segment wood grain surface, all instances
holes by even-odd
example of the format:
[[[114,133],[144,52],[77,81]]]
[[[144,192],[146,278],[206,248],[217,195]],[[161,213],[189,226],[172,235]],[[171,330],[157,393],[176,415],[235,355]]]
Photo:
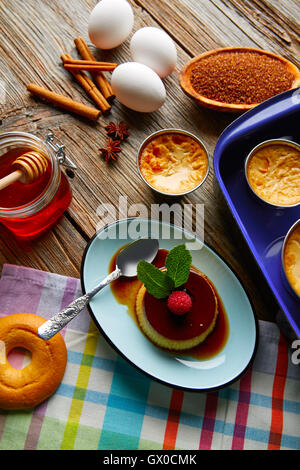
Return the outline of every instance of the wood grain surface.
[[[262,319],[274,320],[278,307],[238,229],[224,201],[213,172],[212,158],[215,145],[222,131],[236,117],[200,108],[180,90],[177,73],[191,57],[218,47],[243,46],[258,47],[280,54],[300,67],[300,5],[298,0],[130,0],[135,16],[134,31],[145,25],[163,27],[175,41],[178,54],[177,70],[164,81],[167,92],[167,101],[159,111],[146,115],[130,111],[115,100],[110,114],[92,123],[32,97],[26,92],[26,84],[33,82],[93,106],[86,94],[63,67],[60,58],[61,54],[68,53],[74,58],[79,58],[74,43],[74,37],[83,36],[90,46],[87,31],[88,17],[96,2],[91,0],[26,0],[26,8],[24,0],[2,0],[0,6],[0,90],[1,130],[23,130],[44,138],[50,130],[55,133],[55,138],[66,146],[67,152],[78,167],[75,178],[71,180],[73,200],[68,212],[54,229],[35,242],[25,246],[14,240],[2,226],[0,234],[0,264],[13,263],[73,276],[79,276],[81,257],[87,242],[101,221],[96,212],[100,203],[109,203],[118,208],[119,196],[127,196],[127,204],[144,203],[150,211],[151,204],[163,202],[140,180],[136,170],[136,158],[139,145],[150,133],[165,127],[178,127],[194,132],[205,142],[210,154],[211,171],[207,180],[201,189],[177,202],[205,205],[205,241],[222,256],[237,273],[253,303],[258,317]],[[106,137],[104,126],[111,120],[125,120],[130,127],[131,135],[124,144],[118,161],[107,166],[98,149],[105,145]],[[120,63],[130,60],[129,43],[128,39],[123,45],[111,51],[100,51],[91,46],[96,59]]]

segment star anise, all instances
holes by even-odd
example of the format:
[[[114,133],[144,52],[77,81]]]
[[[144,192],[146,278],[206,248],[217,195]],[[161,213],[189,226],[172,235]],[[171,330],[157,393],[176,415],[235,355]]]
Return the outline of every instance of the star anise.
[[[130,135],[129,128],[129,127],[125,122],[121,121],[120,121],[118,126],[117,133],[118,138],[122,140]]]
[[[119,124],[117,124],[111,121],[105,128],[108,135],[110,135],[120,140],[123,140],[130,135],[129,128],[124,121],[120,121]]]
[[[109,123],[109,124],[105,126],[105,129],[108,135],[114,135],[117,131],[117,124],[112,121],[110,122]]]
[[[120,140],[113,140],[112,138],[108,138],[107,145],[105,148],[101,148],[99,149],[105,157],[106,163],[108,163],[111,159],[114,160],[118,160],[118,153],[122,151],[121,150],[120,146],[119,148]]]

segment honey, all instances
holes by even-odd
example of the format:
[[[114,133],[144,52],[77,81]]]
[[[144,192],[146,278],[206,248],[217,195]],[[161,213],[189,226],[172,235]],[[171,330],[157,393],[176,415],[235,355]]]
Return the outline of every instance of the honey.
[[[49,156],[49,164],[44,174],[34,182],[29,184],[24,184],[18,181],[15,182],[0,191],[0,222],[18,237],[32,238],[37,236],[55,224],[70,204],[72,196],[69,183],[66,177],[61,171],[55,157],[50,153],[46,147],[42,148],[40,140],[30,134],[20,133],[8,133],[0,135],[0,179],[12,172],[12,163],[21,155],[32,149],[42,151]]]
[[[21,206],[26,205],[38,198],[39,196],[49,184],[51,173],[51,167],[49,164],[44,175],[43,175],[31,184],[24,184],[18,181],[1,190],[0,191],[0,207],[9,209]],[[11,150],[1,156],[0,175],[0,179],[9,174],[13,171],[12,165],[15,160],[26,152],[26,150],[22,148]]]

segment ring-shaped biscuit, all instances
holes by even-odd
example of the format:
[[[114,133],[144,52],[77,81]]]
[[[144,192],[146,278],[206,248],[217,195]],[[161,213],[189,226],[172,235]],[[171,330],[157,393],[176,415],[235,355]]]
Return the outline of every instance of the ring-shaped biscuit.
[[[0,319],[0,339],[2,347],[2,354],[0,358],[0,408],[5,409],[25,409],[34,407],[53,394],[62,380],[64,374],[67,361],[67,352],[64,340],[59,333],[49,340],[43,340],[38,335],[38,329],[45,321],[45,319],[37,315],[26,313],[20,313],[6,316]],[[18,347],[20,347],[30,351],[32,356],[30,364],[22,369],[16,369],[11,366],[7,359],[9,352]]]

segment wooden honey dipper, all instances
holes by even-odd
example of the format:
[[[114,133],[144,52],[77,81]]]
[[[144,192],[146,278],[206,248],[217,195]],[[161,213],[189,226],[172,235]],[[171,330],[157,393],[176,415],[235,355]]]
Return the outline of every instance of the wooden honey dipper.
[[[12,168],[16,170],[4,177],[0,181],[0,190],[5,188],[14,182],[19,181],[24,184],[32,183],[44,175],[47,169],[48,163],[47,157],[35,151],[29,151],[20,156],[12,163]]]

